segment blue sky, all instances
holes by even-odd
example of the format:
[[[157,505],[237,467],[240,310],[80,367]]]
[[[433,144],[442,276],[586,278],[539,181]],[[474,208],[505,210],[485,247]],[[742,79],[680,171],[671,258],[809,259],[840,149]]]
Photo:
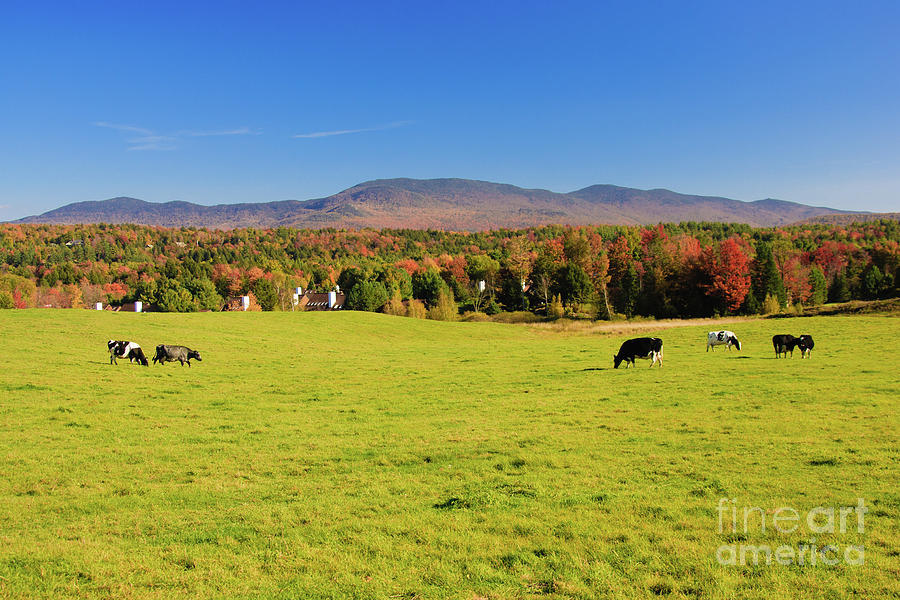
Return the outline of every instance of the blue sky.
[[[726,196],[744,200],[772,197],[832,207],[884,211],[900,207],[900,2],[884,2],[432,2],[39,2],[5,2],[0,21],[0,221],[42,212],[67,203],[126,195],[153,201],[185,200],[206,204],[324,197],[369,179],[397,177],[464,177],[565,192],[600,183]]]

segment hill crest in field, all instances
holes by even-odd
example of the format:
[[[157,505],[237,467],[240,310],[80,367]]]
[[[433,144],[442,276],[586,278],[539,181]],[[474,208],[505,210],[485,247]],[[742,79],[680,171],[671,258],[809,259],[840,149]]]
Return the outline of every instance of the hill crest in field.
[[[740,222],[755,226],[777,226],[822,216],[851,214],[846,211],[770,199],[748,202],[721,197],[682,194],[664,189],[642,190],[611,185],[594,185],[567,194],[541,189],[525,189],[513,185],[463,179],[383,179],[365,182],[328,197],[304,201],[291,200],[260,203],[222,204],[207,206],[182,201],[155,203],[127,197],[70,204],[42,214],[21,219],[16,223],[76,224],[83,223],[130,223],[170,227],[189,226],[228,229],[244,227],[351,228],[426,228],[468,231],[560,224],[573,225],[606,224],[635,225],[687,221]]]

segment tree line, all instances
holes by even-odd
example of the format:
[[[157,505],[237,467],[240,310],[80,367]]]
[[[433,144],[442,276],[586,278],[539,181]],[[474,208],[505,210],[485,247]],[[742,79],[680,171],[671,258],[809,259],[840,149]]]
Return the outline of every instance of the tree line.
[[[61,307],[90,307],[96,302],[118,304],[140,300],[160,311],[220,310],[227,298],[252,292],[264,310],[291,310],[293,288],[347,293],[347,308],[450,319],[462,312],[528,311],[553,315],[576,314],[605,319],[640,315],[661,318],[767,313],[795,306],[900,296],[900,224],[887,219],[865,223],[756,228],[740,224],[693,222],[652,226],[541,227],[465,233],[428,230],[242,229],[229,231],[125,225],[0,225],[0,308]]]

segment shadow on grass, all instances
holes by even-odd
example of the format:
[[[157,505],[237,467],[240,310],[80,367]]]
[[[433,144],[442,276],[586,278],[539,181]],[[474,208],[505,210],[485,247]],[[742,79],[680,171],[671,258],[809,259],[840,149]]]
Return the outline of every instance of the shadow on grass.
[[[471,506],[470,502],[462,498],[456,497],[451,497],[442,502],[434,503],[433,508],[445,510],[449,510],[470,508]]]
[[[601,371],[608,370],[608,368],[598,367],[593,367],[591,368],[587,368],[581,369],[581,372],[596,371]]]

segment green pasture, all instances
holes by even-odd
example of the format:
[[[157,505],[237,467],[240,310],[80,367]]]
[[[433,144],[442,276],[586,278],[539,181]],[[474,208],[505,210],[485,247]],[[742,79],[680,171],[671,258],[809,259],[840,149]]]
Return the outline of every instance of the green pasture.
[[[544,330],[533,326],[423,321],[368,313],[258,313],[130,314],[68,310],[0,311],[0,597],[33,598],[741,598],[874,598],[900,595],[900,364],[896,352],[900,319],[888,316],[843,316],[741,321],[727,324],[745,344],[742,352],[704,352],[708,324],[645,330],[664,339],[665,366],[612,370],[612,355],[628,335]],[[838,564],[718,564],[717,550],[730,545],[836,546],[842,558]],[[106,340],[134,339],[149,355],[159,343],[184,344],[200,351],[204,360],[191,366],[109,365]],[[868,509],[861,534],[853,517],[846,533],[813,533],[803,517],[816,507],[856,506],[861,497]],[[810,360],[773,358],[773,333],[812,334],[817,344]],[[748,531],[718,528],[723,497],[739,510],[755,506]],[[780,506],[796,510],[804,521],[795,533],[777,533],[770,520]],[[864,565],[842,559],[849,546],[864,546]]]

